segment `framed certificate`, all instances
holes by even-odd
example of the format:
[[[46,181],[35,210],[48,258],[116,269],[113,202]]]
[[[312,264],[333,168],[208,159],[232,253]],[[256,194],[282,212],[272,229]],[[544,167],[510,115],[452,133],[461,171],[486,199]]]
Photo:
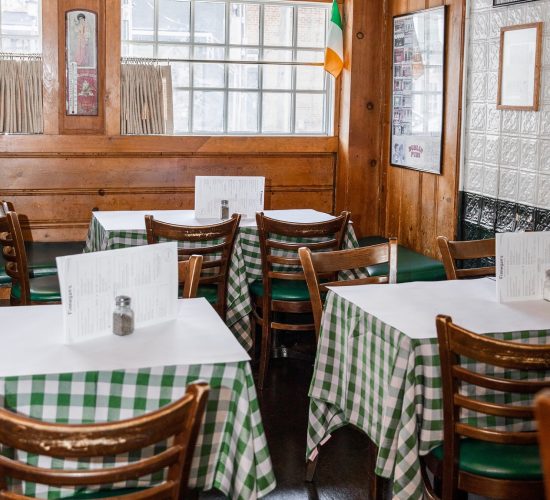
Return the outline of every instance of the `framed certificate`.
[[[393,67],[390,164],[396,166],[404,167],[441,174],[442,135],[443,126],[444,82],[445,15],[445,7],[443,6],[393,18]]]
[[[537,111],[539,106],[541,55],[543,22],[511,26],[501,28],[497,101],[497,109],[504,109]]]

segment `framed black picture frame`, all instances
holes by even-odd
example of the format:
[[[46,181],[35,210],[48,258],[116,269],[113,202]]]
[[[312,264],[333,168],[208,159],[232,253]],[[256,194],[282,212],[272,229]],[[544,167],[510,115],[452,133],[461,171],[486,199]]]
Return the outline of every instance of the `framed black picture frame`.
[[[495,7],[509,6],[510,5],[525,3],[536,1],[537,0],[492,0],[492,6]]]
[[[392,80],[390,162],[392,166],[403,167],[437,174],[441,174],[444,98],[446,6],[442,6],[393,17]]]

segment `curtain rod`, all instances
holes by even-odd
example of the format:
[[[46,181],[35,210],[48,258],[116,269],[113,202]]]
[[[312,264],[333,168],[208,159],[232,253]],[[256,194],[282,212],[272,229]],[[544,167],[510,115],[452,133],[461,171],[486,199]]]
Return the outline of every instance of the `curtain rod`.
[[[309,62],[287,61],[260,61],[238,60],[227,60],[205,59],[190,59],[168,58],[162,59],[133,57],[122,57],[120,62],[127,63],[139,63],[154,64],[163,62],[169,64],[172,62],[206,63],[215,64],[239,64],[262,65],[305,66],[321,67],[325,64],[322,62]]]
[[[0,58],[8,58],[10,59],[19,58],[37,59],[36,60],[42,59],[42,54],[38,53],[18,53],[6,52],[0,51]]]

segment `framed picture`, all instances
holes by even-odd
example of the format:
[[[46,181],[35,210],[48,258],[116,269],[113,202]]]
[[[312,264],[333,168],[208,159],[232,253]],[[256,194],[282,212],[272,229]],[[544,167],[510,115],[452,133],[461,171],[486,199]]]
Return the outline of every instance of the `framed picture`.
[[[393,69],[390,160],[391,165],[441,174],[444,91],[445,11],[443,6],[393,18]]]
[[[510,5],[535,1],[536,0],[493,0],[493,7],[497,7]]]
[[[66,115],[90,115],[94,116],[98,115],[98,88],[97,25],[97,13],[86,10],[69,10],[65,14],[66,52]]]
[[[539,106],[540,81],[543,23],[539,22],[528,24],[505,27],[501,28],[500,41],[499,66],[497,100],[497,109],[507,109],[537,111]]]

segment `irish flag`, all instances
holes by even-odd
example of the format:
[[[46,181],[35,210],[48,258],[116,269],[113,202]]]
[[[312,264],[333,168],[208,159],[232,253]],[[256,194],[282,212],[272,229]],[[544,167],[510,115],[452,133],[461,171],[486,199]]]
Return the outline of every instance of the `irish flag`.
[[[335,77],[338,77],[342,70],[344,57],[343,50],[343,29],[342,20],[336,0],[333,0],[331,15],[331,19],[329,25],[328,38],[325,53],[324,69]]]

